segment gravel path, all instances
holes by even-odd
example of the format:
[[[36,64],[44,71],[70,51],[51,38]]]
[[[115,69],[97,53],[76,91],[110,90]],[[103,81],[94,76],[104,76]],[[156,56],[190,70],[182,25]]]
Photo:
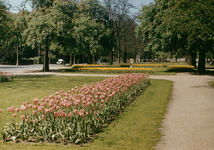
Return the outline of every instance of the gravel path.
[[[162,123],[163,127],[161,130],[163,135],[161,140],[156,147],[157,150],[214,150],[214,88],[212,88],[206,83],[209,81],[214,81],[214,77],[210,76],[202,76],[190,75],[185,73],[181,73],[174,76],[152,76],[149,78],[156,79],[165,79],[174,81],[172,96],[168,108],[168,112],[165,116],[165,118]]]

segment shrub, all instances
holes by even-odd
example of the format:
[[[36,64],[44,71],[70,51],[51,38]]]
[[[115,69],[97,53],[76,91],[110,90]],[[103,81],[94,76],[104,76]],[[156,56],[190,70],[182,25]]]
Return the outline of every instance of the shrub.
[[[8,82],[13,81],[13,72],[0,72],[0,82]]]

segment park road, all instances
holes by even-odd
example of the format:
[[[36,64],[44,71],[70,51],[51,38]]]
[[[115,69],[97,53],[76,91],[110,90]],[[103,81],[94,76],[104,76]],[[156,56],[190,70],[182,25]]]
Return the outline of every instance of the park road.
[[[161,131],[163,135],[160,142],[157,144],[156,149],[159,150],[214,150],[214,88],[209,86],[208,81],[214,81],[214,77],[210,76],[191,75],[186,73],[179,73],[175,76],[151,76],[150,79],[163,79],[170,80],[174,81],[171,99],[168,106],[168,111],[165,115],[165,118],[162,123],[163,127]]]

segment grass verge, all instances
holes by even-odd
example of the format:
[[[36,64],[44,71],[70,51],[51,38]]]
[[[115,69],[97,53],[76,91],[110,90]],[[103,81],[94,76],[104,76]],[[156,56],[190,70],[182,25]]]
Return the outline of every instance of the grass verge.
[[[169,101],[171,95],[172,85],[172,81],[162,80],[151,80],[151,84],[141,95],[137,97],[135,101],[122,111],[113,122],[101,131],[92,142],[87,145],[82,147],[71,145],[68,146],[51,144],[40,143],[36,144],[26,144],[6,143],[0,142],[0,149],[38,149],[42,150],[55,149],[94,149],[135,149],[148,150],[153,149],[156,144],[161,137],[161,133],[159,130],[162,121],[166,112],[167,105]],[[59,91],[60,89],[64,89],[73,87],[71,83],[76,84],[91,82],[97,82],[97,80],[102,80],[102,78],[96,77],[87,77],[87,82],[81,77],[76,77],[73,79],[75,77],[41,77],[41,79],[36,79],[32,77],[35,82],[42,83],[52,84],[51,81],[55,82],[61,82],[59,81],[53,81],[61,79],[62,83],[56,87],[59,89],[52,89]],[[21,78],[14,81],[17,84],[26,81],[31,80],[31,78]],[[12,97],[9,101],[9,106],[15,102]],[[27,95],[32,99],[36,96],[28,93]],[[33,88],[35,93],[38,89],[39,84]],[[14,89],[15,95],[21,91]],[[47,90],[44,96],[44,93],[39,94],[43,97],[47,95]],[[22,99],[19,94],[16,99]],[[25,86],[31,86],[26,83],[25,82]],[[67,80],[67,82],[65,83],[62,82]],[[47,88],[51,86],[50,85],[45,87]],[[1,99],[4,98],[0,95]],[[63,86],[64,83],[67,86]],[[75,81],[70,81],[71,79]],[[5,88],[7,88],[7,84]],[[23,102],[23,100],[20,101]]]

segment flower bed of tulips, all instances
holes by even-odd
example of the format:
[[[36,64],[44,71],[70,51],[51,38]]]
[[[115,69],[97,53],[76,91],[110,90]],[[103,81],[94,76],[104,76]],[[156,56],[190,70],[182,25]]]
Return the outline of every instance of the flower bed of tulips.
[[[82,65],[74,64],[76,65],[72,65],[72,67],[77,68],[90,67],[102,67],[104,65],[100,64],[92,64]]]
[[[194,66],[186,65],[171,65],[167,67],[168,69],[173,70],[180,70],[178,69],[187,70],[194,70]]]
[[[79,71],[94,71],[105,72],[120,73],[153,73],[154,71],[154,69],[150,68],[77,68],[74,70]]]
[[[13,81],[13,72],[0,72],[0,82],[8,82]]]
[[[149,83],[148,75],[142,74],[131,73],[129,74],[122,75],[115,77],[109,78],[95,84],[91,83],[90,85],[85,84],[81,86],[73,88],[69,91],[64,92],[63,90],[54,94],[45,97],[44,99],[38,100],[38,98],[33,99],[32,104],[28,101],[24,102],[19,109],[12,106],[6,110],[13,116],[12,122],[7,124],[1,132],[4,141],[11,140],[15,142],[18,140],[27,141],[41,141],[64,142],[64,144],[71,143],[80,143],[80,144],[90,138],[90,134],[99,129],[104,124],[119,110],[139,91],[142,91]]]
[[[140,67],[166,67],[166,65],[160,64],[132,64],[133,66]]]

